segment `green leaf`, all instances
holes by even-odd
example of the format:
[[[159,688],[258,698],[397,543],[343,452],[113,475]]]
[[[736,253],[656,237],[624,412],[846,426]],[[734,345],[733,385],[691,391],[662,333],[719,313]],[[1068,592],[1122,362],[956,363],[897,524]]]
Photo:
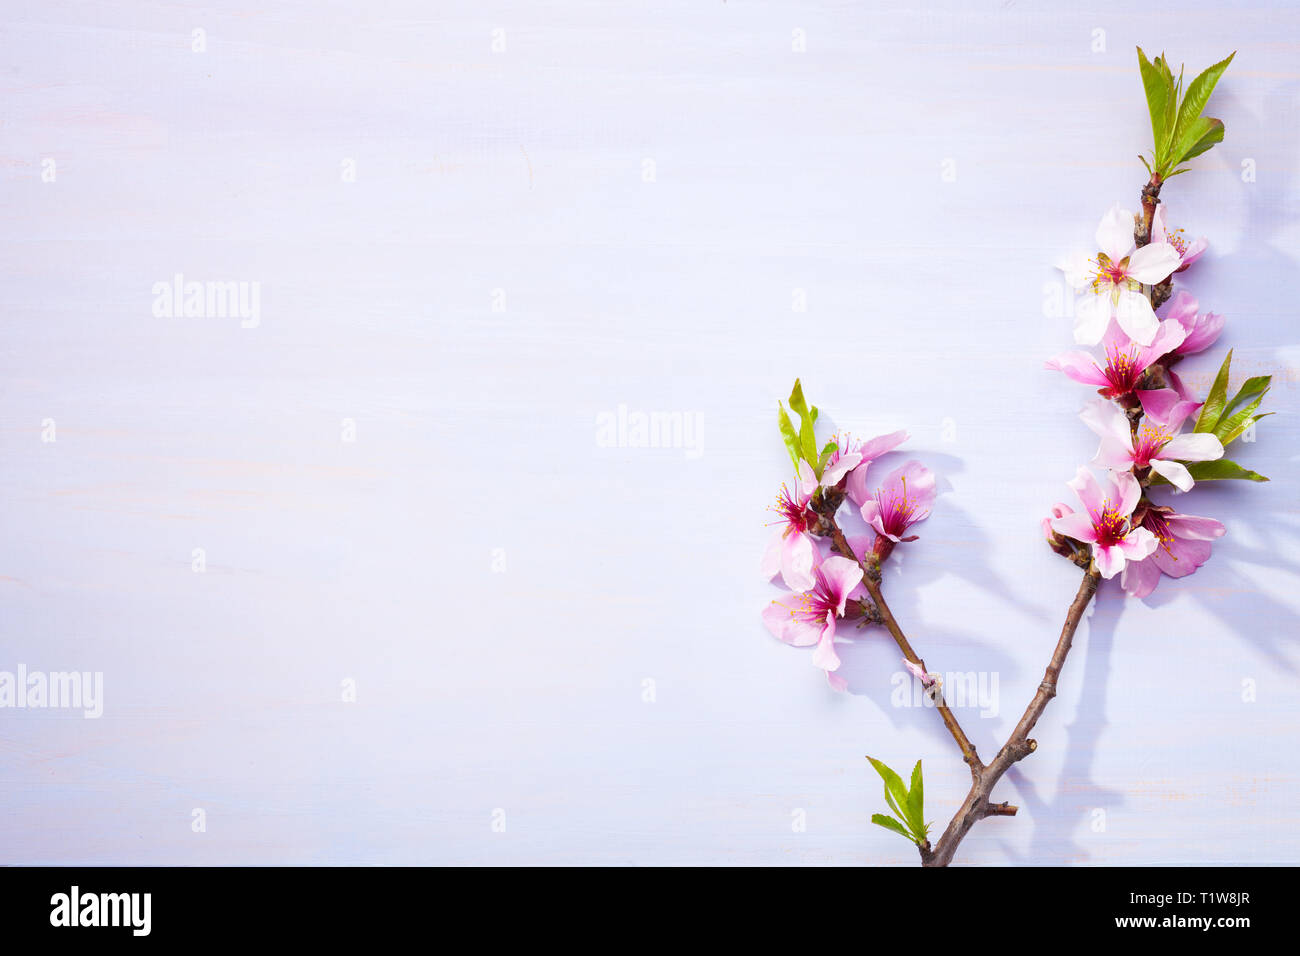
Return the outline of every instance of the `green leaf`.
[[[1262,397],[1268,390],[1271,384],[1271,375],[1266,376],[1255,376],[1246,380],[1233,398],[1226,402],[1222,415],[1226,416],[1232,413],[1244,403],[1257,397]]]
[[[1194,432],[1199,433],[1212,432],[1223,413],[1226,400],[1226,394],[1227,384],[1230,372],[1230,364],[1233,352],[1229,350],[1206,399],[1200,411]]]
[[[1167,67],[1162,71],[1162,59],[1158,56],[1154,64],[1148,60],[1142,49],[1138,46],[1139,67],[1146,97],[1152,126],[1154,148],[1154,158],[1158,167],[1163,159],[1164,147],[1172,131],[1167,129],[1167,118],[1170,113],[1170,102],[1174,95],[1172,79],[1168,74]]]
[[[815,433],[816,414],[809,408],[804,397],[800,380],[796,380],[789,399],[790,408],[800,417],[799,442],[801,456],[820,478]]]
[[[1220,120],[1204,117],[1198,117],[1192,121],[1186,131],[1180,131],[1169,150],[1166,166],[1171,168],[1184,161],[1204,152],[1216,143],[1222,141],[1224,134],[1223,125]]]
[[[798,436],[789,417],[786,412],[784,406],[778,401],[779,417],[778,422],[783,441],[790,455],[797,474],[801,454]]]
[[[924,816],[924,792],[921,761],[918,760],[912,772],[910,786],[907,799],[908,822],[914,834],[924,838],[925,831]]]
[[[792,389],[789,399],[790,409],[802,418],[811,415],[802,391],[801,380],[797,378]]]
[[[868,760],[870,761],[884,781],[885,787],[885,797],[891,808],[900,817],[906,819],[908,815],[900,808],[907,805],[908,799],[908,792],[899,775],[885,764],[868,756]]]
[[[1268,478],[1246,468],[1233,461],[1226,459],[1220,459],[1213,461],[1187,463],[1186,466],[1194,481],[1236,480],[1249,480],[1259,482],[1269,481]],[[1152,484],[1157,484],[1153,479]]]
[[[1179,106],[1174,136],[1175,150],[1179,150],[1199,120],[1203,119],[1202,114],[1218,81],[1235,56],[1235,51],[1225,59],[1209,67],[1197,76],[1188,86]],[[1217,120],[1209,120],[1213,124],[1217,124],[1218,130],[1217,138],[1193,152],[1182,151],[1175,163],[1202,153],[1223,138],[1223,124]],[[1186,144],[1189,149],[1201,143],[1203,136],[1197,135]]]
[[[1247,380],[1240,391],[1225,406],[1224,411],[1214,429],[1214,433],[1225,446],[1238,437],[1252,422],[1255,413],[1268,390],[1271,376],[1261,376]],[[1242,401],[1248,401],[1248,404],[1240,405]]]
[[[1269,418],[1269,415],[1274,415],[1270,410],[1261,415],[1253,415],[1249,418],[1244,420],[1231,431],[1218,440],[1223,446],[1227,447],[1239,438],[1261,419]]]
[[[872,815],[871,822],[899,834],[914,844],[918,842],[899,821],[891,817],[878,813]]]
[[[818,468],[818,472],[824,472],[831,455],[838,450],[838,445],[834,442],[828,442],[823,448],[819,459]]]
[[[1274,413],[1269,413],[1257,414],[1247,418],[1241,422],[1230,432],[1219,439],[1225,447],[1238,438],[1263,418]]]
[[[1241,435],[1255,420],[1253,416],[1263,397],[1255,399],[1249,406],[1234,413],[1230,416],[1225,414],[1216,426],[1214,433],[1221,443],[1225,447]]]
[[[1209,130],[1177,161],[1181,162],[1200,155],[1224,139],[1224,124],[1218,119],[1208,119]]]

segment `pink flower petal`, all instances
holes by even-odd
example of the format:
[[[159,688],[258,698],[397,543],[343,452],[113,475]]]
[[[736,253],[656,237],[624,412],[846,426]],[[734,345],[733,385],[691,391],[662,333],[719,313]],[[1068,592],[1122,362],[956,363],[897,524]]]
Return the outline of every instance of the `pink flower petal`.
[[[835,625],[835,616],[828,611],[825,627],[821,634],[812,658],[812,664],[828,672],[837,670],[841,662],[834,649]]]
[[[1125,558],[1119,546],[1113,545],[1102,547],[1094,545],[1093,550],[1093,558],[1099,572],[1104,579],[1111,579],[1125,567]]]
[[[765,549],[760,565],[760,570],[765,580],[771,580],[781,569],[781,556],[785,541],[783,528],[777,528]]]
[[[1146,597],[1155,589],[1161,573],[1153,557],[1139,561],[1127,561],[1122,571],[1121,582],[1122,588],[1133,597],[1140,598]]]
[[[1223,315],[1215,313],[1207,313],[1199,317],[1195,327],[1189,330],[1184,341],[1176,350],[1181,354],[1187,355],[1201,352],[1216,342],[1222,333],[1225,320]]]
[[[1119,291],[1118,302],[1115,309],[1115,319],[1123,331],[1137,344],[1145,346],[1152,344],[1159,328],[1159,322],[1146,295],[1137,290],[1125,289]]]
[[[1208,240],[1203,237],[1198,237],[1189,244],[1182,255],[1181,264],[1181,268],[1185,268],[1189,266],[1199,259],[1208,249]]]
[[[1103,506],[1103,495],[1100,487],[1091,471],[1085,466],[1080,466],[1074,479],[1066,483],[1074,491],[1089,513],[1094,513],[1100,512]]]
[[[1087,403],[1079,416],[1086,426],[1101,438],[1132,449],[1132,433],[1128,418],[1124,411],[1109,400],[1098,398]]]
[[[762,612],[762,618],[769,631],[782,642],[795,646],[811,646],[820,640],[822,628],[819,622],[812,622],[805,620],[799,616],[803,607],[799,595],[788,594],[774,601]]]
[[[1150,464],[1152,470],[1164,477],[1175,487],[1184,492],[1190,490],[1194,485],[1194,480],[1185,466],[1175,461],[1159,459],[1151,459]]]
[[[1150,556],[1157,550],[1158,542],[1153,533],[1145,527],[1138,527],[1129,532],[1117,546],[1127,560],[1140,561]]]
[[[1195,462],[1217,460],[1223,456],[1224,450],[1222,443],[1215,435],[1208,433],[1185,433],[1174,437],[1163,446],[1160,453],[1160,458]]]
[[[1108,297],[1086,292],[1077,302],[1075,308],[1075,317],[1074,337],[1077,344],[1096,345],[1102,338],[1112,317],[1111,303]]]
[[[1168,576],[1176,578],[1186,576],[1192,573],[1207,561],[1211,555],[1212,546],[1209,541],[1175,537],[1170,541],[1164,542],[1153,555],[1151,559],[1162,572]]]
[[[1116,202],[1106,213],[1099,224],[1095,236],[1098,247],[1112,262],[1116,263],[1129,256],[1135,245],[1134,239],[1135,215]]]
[[[1109,381],[1092,356],[1082,351],[1070,351],[1056,356],[1045,363],[1046,368],[1060,371],[1073,380],[1080,383],[1099,387],[1108,385]]]
[[[827,467],[824,472],[820,482],[822,487],[835,487],[841,479],[860,464],[862,460],[861,454],[855,452],[839,456],[839,460]]]
[[[1185,290],[1179,290],[1165,307],[1165,318],[1178,321],[1189,333],[1195,325],[1198,309],[1198,301],[1193,295]]]
[[[1144,284],[1152,285],[1160,282],[1173,273],[1182,263],[1182,257],[1174,246],[1166,242],[1152,242],[1137,250],[1130,256],[1127,272],[1131,277]]]
[[[892,450],[907,440],[909,436],[906,430],[901,430],[880,436],[863,443],[858,449],[864,462],[871,461]]]
[[[1168,240],[1165,206],[1163,203],[1158,203],[1154,212],[1148,240],[1152,243],[1166,243]]]
[[[1115,491],[1112,501],[1120,515],[1131,516],[1141,496],[1141,484],[1131,472],[1111,472],[1111,481]]]
[[[801,497],[800,504],[806,503],[819,486],[819,482],[811,466],[805,460],[800,460],[797,467],[798,484]]]
[[[1090,543],[1095,541],[1097,537],[1092,518],[1087,513],[1074,513],[1051,519],[1051,527],[1057,533],[1081,542]]]
[[[1226,530],[1224,525],[1218,521],[1210,518],[1183,514],[1170,514],[1165,517],[1166,523],[1174,534],[1179,537],[1202,540],[1211,540],[1223,536]]]
[[[855,562],[841,556],[836,555],[827,558],[822,562],[820,569],[828,584],[830,592],[837,600],[837,613],[843,615],[849,595],[862,580],[863,574],[861,567]]]
[[[1136,392],[1145,416],[1162,425],[1168,425],[1169,417],[1175,406],[1182,402],[1181,396],[1172,388],[1161,388],[1159,389],[1141,389]]]
[[[793,531],[785,537],[781,555],[781,570],[783,581],[792,591],[801,592],[811,589],[814,583],[813,569],[817,555],[817,550],[812,537],[802,532]]]

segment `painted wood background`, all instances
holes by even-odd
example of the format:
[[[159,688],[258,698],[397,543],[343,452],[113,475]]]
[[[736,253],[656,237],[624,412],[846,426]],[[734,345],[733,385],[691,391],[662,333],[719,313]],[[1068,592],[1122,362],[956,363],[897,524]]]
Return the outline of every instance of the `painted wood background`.
[[[0,305],[0,671],[102,673],[102,717],[67,708],[0,708],[0,863],[451,863],[746,864],[915,863],[910,846],[867,821],[884,803],[865,753],[901,767],[925,759],[928,813],[942,826],[965,791],[965,770],[935,715],[891,700],[899,656],[878,632],[842,647],[851,692],[836,696],[801,651],[777,644],[758,620],[774,590],[757,575],[771,497],[788,470],[773,414],[797,374],[831,422],[860,434],[910,428],[909,451],[942,474],[940,504],[886,577],[893,608],[933,669],[997,678],[996,707],[958,711],[981,750],[991,756],[1034,690],[1076,583],[1076,570],[1046,551],[1037,524],[1096,441],[1074,417],[1089,393],[1041,367],[1072,342],[1053,262],[1087,243],[1111,202],[1137,203],[1148,131],[1133,45],[1200,67],[1239,51],[1212,104],[1228,139],[1165,189],[1172,220],[1212,243],[1184,285],[1227,319],[1237,375],[1273,373],[1272,416],[1237,456],[1273,482],[1198,490],[1185,506],[1228,524],[1210,565],[1138,602],[1107,588],[1084,628],[1032,757],[1000,786],[1022,815],[980,824],[958,856],[965,865],[1300,862],[1297,451],[1300,14],[1280,4],[1122,3],[372,2],[92,3],[12,1],[0,12]],[[257,313],[166,316],[164,288],[182,282],[246,283]],[[649,448],[596,427],[623,414],[681,413],[680,447]],[[1188,381],[1205,388],[1221,353],[1186,362]]]

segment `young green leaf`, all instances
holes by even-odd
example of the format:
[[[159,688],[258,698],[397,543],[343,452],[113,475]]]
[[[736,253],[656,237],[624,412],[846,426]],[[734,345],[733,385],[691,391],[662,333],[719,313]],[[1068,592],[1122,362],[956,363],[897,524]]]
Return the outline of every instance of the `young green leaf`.
[[[791,410],[802,418],[810,414],[803,392],[801,384],[801,380],[797,378],[792,389],[789,399],[789,403]]]
[[[1214,461],[1188,463],[1186,467],[1195,481],[1227,480],[1231,479],[1248,480],[1259,482],[1269,481],[1268,478],[1245,468],[1233,461],[1226,459],[1219,459]]]
[[[1244,419],[1230,430],[1220,437],[1221,444],[1226,446],[1237,439],[1249,429],[1263,418],[1275,413],[1271,412],[1259,414],[1254,414]]]
[[[800,380],[796,380],[789,399],[790,407],[801,419],[798,436],[801,456],[820,478],[815,433],[815,424],[816,418],[815,409],[810,410],[804,397]]]
[[[912,772],[907,801],[907,819],[912,831],[923,839],[925,834],[924,813],[924,793],[921,762],[919,759]]]
[[[1224,125],[1219,119],[1208,119],[1208,131],[1187,150],[1178,161],[1182,162],[1200,155],[1224,139]]]
[[[910,834],[905,826],[894,818],[878,813],[872,815],[871,822],[899,834],[913,843],[918,843],[915,837]]]
[[[1178,93],[1174,87],[1174,78],[1163,56],[1157,56],[1154,62],[1148,61],[1145,54],[1138,46],[1138,65],[1141,72],[1141,82],[1147,95],[1147,110],[1151,115],[1151,131],[1154,150],[1152,157],[1157,169],[1165,165],[1165,154],[1174,133],[1174,124],[1178,107]]]
[[[883,763],[868,756],[869,760],[883,779],[885,785],[884,790],[886,799],[890,806],[899,817],[906,819],[908,815],[900,808],[907,806],[908,794],[900,776],[893,770]]]
[[[820,456],[817,471],[824,472],[831,455],[838,450],[838,445],[834,442],[828,442],[823,448]]]
[[[1268,390],[1271,376],[1259,376],[1247,380],[1237,395],[1227,402],[1213,432],[1225,446],[1240,435],[1254,419],[1255,413]]]
[[[1271,375],[1266,376],[1255,376],[1246,380],[1236,394],[1225,405],[1221,417],[1231,414],[1244,403],[1256,398],[1261,397],[1267,392],[1271,384]]]
[[[1204,117],[1198,117],[1191,121],[1187,129],[1179,131],[1170,149],[1168,166],[1172,167],[1207,150],[1224,139],[1224,128],[1220,120]]]
[[[778,401],[779,417],[778,422],[783,441],[790,455],[797,474],[799,463],[801,459],[801,453],[798,436],[789,417],[786,412],[784,406]]]
[[[1230,364],[1233,352],[1229,350],[1219,371],[1199,414],[1194,430],[1197,433],[1213,432],[1223,412],[1226,401],[1226,392],[1230,369]]]
[[[1160,58],[1154,64],[1148,60],[1142,49],[1138,47],[1139,66],[1149,111],[1155,148],[1154,159],[1158,167],[1162,156],[1161,142],[1168,140],[1165,126],[1169,101],[1173,94],[1172,84],[1158,66]]]
[[[1217,83],[1235,56],[1235,51],[1225,59],[1209,67],[1196,77],[1188,86],[1179,107],[1174,139],[1176,143],[1181,143],[1195,123],[1200,118]],[[1195,153],[1183,153],[1179,160],[1196,155],[1207,150],[1212,143]],[[1219,132],[1217,142],[1222,140],[1222,123],[1216,120],[1210,121],[1218,124]],[[1191,143],[1198,143],[1202,137],[1196,137]]]

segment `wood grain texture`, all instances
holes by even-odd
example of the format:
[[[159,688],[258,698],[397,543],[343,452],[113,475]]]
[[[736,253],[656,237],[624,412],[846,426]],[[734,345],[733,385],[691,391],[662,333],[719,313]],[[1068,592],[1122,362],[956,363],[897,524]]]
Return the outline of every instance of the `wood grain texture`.
[[[1037,686],[1078,574],[1041,544],[1037,524],[1096,442],[1074,416],[1089,393],[1041,367],[1071,343],[1069,318],[1046,316],[1060,256],[1086,244],[1107,205],[1138,200],[1147,127],[1133,45],[1199,66],[1239,51],[1212,104],[1228,138],[1164,190],[1172,221],[1212,243],[1184,285],[1227,319],[1237,378],[1274,373],[1269,417],[1239,459],[1274,479],[1265,486],[1198,489],[1185,506],[1229,526],[1209,566],[1137,603],[1103,588],[1036,736],[1041,746],[999,785],[1021,816],[982,823],[961,846],[958,864],[1300,863],[1297,436],[1300,95],[1298,12],[1267,5],[1096,3],[1063,11],[1014,3],[257,3],[233,9],[183,3],[8,3],[1,14],[0,425],[0,670],[102,671],[105,713],[0,709],[0,863],[283,863],[916,864],[911,847],[868,821],[884,802],[865,753],[902,767],[924,759],[929,815],[942,823],[964,795],[969,775],[935,715],[890,703],[899,654],[881,632],[862,632],[842,650],[850,693],[835,696],[805,654],[771,640],[757,617],[773,590],[757,576],[769,500],[788,469],[771,414],[797,374],[830,423],[865,435],[907,426],[910,452],[942,474],[940,504],[885,577],[891,607],[932,670],[998,675],[997,714],[958,713],[980,752],[994,753]],[[155,316],[155,283],[259,282],[259,319]],[[694,448],[605,447],[595,423],[621,406],[699,421]],[[1188,382],[1207,387],[1220,350],[1185,362]]]

